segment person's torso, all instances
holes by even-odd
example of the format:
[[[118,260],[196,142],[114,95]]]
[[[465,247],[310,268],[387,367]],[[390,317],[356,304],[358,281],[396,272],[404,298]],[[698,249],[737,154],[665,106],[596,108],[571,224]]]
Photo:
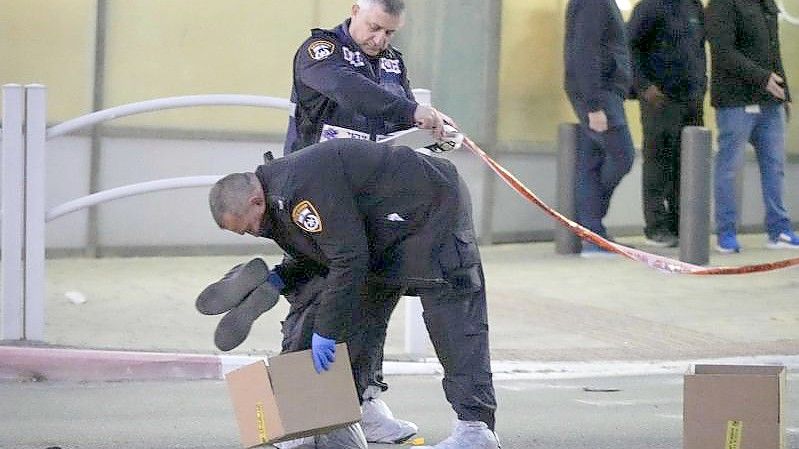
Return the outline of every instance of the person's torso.
[[[379,135],[384,135],[402,129],[401,125],[389,121],[382,117],[369,117],[351,108],[344,107],[331,98],[319,92],[302,82],[299,77],[295,74],[291,100],[297,105],[294,120],[303,124],[296,131],[299,144],[292,147],[292,152],[318,141],[323,124],[344,128],[366,134],[373,140]],[[412,94],[406,90],[407,74],[401,53],[393,47],[388,48],[375,57],[371,57],[362,52],[356,42],[352,39],[347,30],[348,21],[331,30],[314,29],[309,40],[320,39],[330,40],[336,47],[341,49],[341,55],[352,70],[375,83],[388,92],[401,97],[412,98]],[[354,97],[359,92],[350,92]],[[367,97],[362,101],[370,101]]]
[[[692,100],[703,96],[706,88],[706,63],[704,17],[702,4],[697,0],[659,0],[654,25],[654,30],[642,44],[643,56],[641,69],[645,77],[657,85],[667,96],[677,100]]]
[[[418,154],[406,147],[392,147],[350,139],[322,142],[260,167],[257,174],[265,186],[270,211],[266,237],[275,240],[286,252],[295,257],[304,257],[326,266],[330,265],[322,249],[322,245],[336,245],[327,237],[330,215],[340,213],[358,213],[359,219],[352,229],[335,229],[337,233],[365,233],[368,242],[370,272],[393,278],[413,276],[441,277],[436,273],[430,273],[431,257],[435,249],[429,246],[438,241],[436,232],[447,227],[451,216],[442,216],[442,203],[457,192],[457,173],[448,161]],[[341,205],[354,201],[355,211],[345,212]],[[346,143],[349,150],[340,154],[335,148]]]
[[[734,15],[731,23],[725,25],[734,32],[734,50],[750,61],[760,70],[776,73],[785,78],[781,61],[778,22],[779,24],[779,9],[773,0],[727,0],[731,2]],[[741,106],[751,104],[765,104],[779,101],[765,89],[765,79],[762,85],[753,83],[749,74],[745,73],[747,67],[727,67],[716,58],[711,58],[712,79],[711,84],[711,94],[713,106]]]
[[[624,95],[628,94],[631,81],[631,62],[623,16],[614,0],[571,0],[568,5],[566,16],[566,30],[564,54],[566,90],[578,90],[580,83],[576,79],[586,74],[586,67],[593,62],[587,59],[599,58],[599,85],[601,89],[616,91]],[[577,31],[589,22],[600,22],[602,29],[601,35],[596,42],[583,42],[578,38]],[[600,12],[603,16],[597,17],[592,11]],[[588,51],[576,51],[579,47]],[[589,8],[589,6],[600,6],[597,8]]]

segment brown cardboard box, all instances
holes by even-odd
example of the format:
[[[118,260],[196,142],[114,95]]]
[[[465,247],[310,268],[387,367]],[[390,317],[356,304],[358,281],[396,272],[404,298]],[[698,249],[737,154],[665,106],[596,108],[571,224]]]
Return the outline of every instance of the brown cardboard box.
[[[693,370],[684,376],[684,418],[683,449],[784,449],[784,399],[786,384],[786,372],[783,366],[696,365]]]
[[[360,421],[361,415],[346,345],[339,343],[336,347],[336,360],[328,371],[318,374],[314,369],[310,351],[305,351],[283,354],[269,358],[269,367],[262,361],[251,364],[230,372],[225,376],[234,407],[243,446],[250,447],[308,436],[333,430]]]

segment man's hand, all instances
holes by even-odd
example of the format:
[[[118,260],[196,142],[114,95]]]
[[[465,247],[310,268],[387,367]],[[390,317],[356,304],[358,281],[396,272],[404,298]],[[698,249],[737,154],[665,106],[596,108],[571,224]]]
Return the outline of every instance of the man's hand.
[[[589,124],[589,128],[594,131],[600,133],[607,131],[608,127],[606,114],[603,109],[598,111],[588,113]]]
[[[784,79],[775,73],[772,72],[770,75],[766,85],[766,90],[779,100],[785,100],[786,98],[785,90],[783,86]]]
[[[335,340],[326,338],[316,333],[313,333],[311,346],[314,365],[317,372],[327,371],[332,363],[335,362]]]
[[[422,129],[431,129],[436,140],[441,140],[443,136],[443,117],[436,109],[429,106],[418,105],[414,113],[414,120],[417,126]]]
[[[657,107],[662,103],[665,98],[665,96],[661,91],[656,85],[652,84],[643,92],[642,97],[646,102],[652,105]]]
[[[456,131],[460,129],[460,125],[456,123],[454,119],[453,119],[447,115],[440,111],[438,111],[441,116],[443,120],[444,124],[449,125],[453,128],[455,128]]]

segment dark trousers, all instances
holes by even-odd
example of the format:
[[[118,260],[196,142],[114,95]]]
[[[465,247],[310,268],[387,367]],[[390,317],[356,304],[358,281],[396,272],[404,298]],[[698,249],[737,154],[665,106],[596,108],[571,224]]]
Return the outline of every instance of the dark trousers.
[[[490,364],[487,311],[484,277],[474,233],[468,190],[461,184],[459,214],[455,229],[445,235],[442,244],[442,260],[446,260],[445,276],[449,282],[414,289],[414,293],[421,297],[424,321],[439,360],[444,368],[443,388],[446,396],[460,420],[485,422],[490,428],[494,428],[496,403]],[[372,279],[363,286],[359,303],[353,314],[350,334],[347,341],[357,393],[360,399],[368,385],[382,382],[382,353],[389,316],[407,288]],[[319,294],[325,287],[325,279],[319,275],[298,286],[294,292],[285,296],[292,306],[283,324],[283,352],[296,351],[310,348]]]
[[[575,191],[576,217],[578,222],[595,233],[607,238],[607,231],[602,221],[609,211],[612,194],[622,179],[631,169],[634,156],[634,149],[628,126],[624,109],[624,99],[621,94],[613,92],[603,92],[603,105],[607,119],[608,129],[601,133],[591,130],[588,125],[588,107],[579,96],[569,92],[569,99],[580,121],[576,154]]]
[[[641,117],[644,135],[642,173],[642,195],[645,224],[644,232],[649,238],[658,234],[679,235],[679,202],[681,138],[682,129],[687,126],[703,126],[703,99],[679,101],[666,98],[657,106],[644,101],[640,101]]]

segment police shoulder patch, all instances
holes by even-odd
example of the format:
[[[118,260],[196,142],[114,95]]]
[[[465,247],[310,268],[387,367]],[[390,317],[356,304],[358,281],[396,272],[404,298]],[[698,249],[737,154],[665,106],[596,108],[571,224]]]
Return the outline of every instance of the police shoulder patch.
[[[309,200],[303,200],[294,207],[292,211],[292,219],[300,228],[308,232],[314,233],[318,233],[322,231],[322,220],[315,208]]]
[[[335,44],[327,40],[315,40],[308,44],[307,50],[311,58],[318,61],[323,60],[327,58],[332,55],[335,49]]]

